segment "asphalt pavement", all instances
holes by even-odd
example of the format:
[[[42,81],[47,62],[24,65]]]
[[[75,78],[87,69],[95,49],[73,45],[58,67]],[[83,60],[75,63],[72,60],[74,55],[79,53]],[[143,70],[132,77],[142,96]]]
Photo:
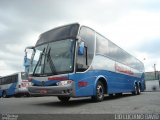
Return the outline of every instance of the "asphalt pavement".
[[[126,94],[122,96],[115,96],[111,97],[107,96],[105,97],[104,101],[95,103],[96,102],[91,101],[90,97],[80,98],[73,98],[67,103],[66,104],[59,102],[59,100],[55,97],[49,96],[51,97],[29,97],[13,98],[15,97],[9,98],[0,98],[0,113],[3,114],[106,114],[127,113],[160,113],[160,92],[144,92],[140,95],[134,96],[130,94]]]

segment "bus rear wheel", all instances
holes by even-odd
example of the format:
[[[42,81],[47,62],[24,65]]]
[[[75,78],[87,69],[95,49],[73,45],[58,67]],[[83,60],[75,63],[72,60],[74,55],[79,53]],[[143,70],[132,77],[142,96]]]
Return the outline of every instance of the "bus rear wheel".
[[[137,95],[140,95],[141,94],[141,90],[140,85],[138,85],[137,90]]]
[[[104,88],[103,84],[99,81],[98,80],[96,87],[96,95],[94,96],[92,96],[92,100],[96,101],[94,102],[99,102],[103,101],[104,97]]]
[[[58,99],[63,103],[67,103],[69,101],[70,97],[65,97],[67,96],[63,97],[65,96],[58,96]]]
[[[140,86],[141,85],[135,84],[134,89],[135,90],[131,93],[134,95],[139,95],[141,93]]]

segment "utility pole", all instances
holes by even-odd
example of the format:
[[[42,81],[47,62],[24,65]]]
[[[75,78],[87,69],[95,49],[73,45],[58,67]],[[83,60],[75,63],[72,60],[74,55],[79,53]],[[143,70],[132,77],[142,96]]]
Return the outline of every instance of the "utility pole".
[[[156,64],[154,64],[154,68],[155,78],[156,80]]]

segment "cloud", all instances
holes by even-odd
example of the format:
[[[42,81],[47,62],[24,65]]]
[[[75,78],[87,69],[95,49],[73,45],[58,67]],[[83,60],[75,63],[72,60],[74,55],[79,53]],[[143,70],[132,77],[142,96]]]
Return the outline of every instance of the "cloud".
[[[137,46],[140,47],[137,49],[143,53],[145,53],[148,54],[152,59],[152,57],[157,58],[159,58],[160,50],[160,45],[159,47],[160,43],[160,36],[159,38],[150,40],[151,41],[146,41],[145,43],[140,45],[141,46]]]
[[[142,55],[149,56],[153,56],[157,59],[159,59],[158,54],[158,44],[159,44],[158,40],[160,37],[159,31],[160,27],[159,20],[160,22],[160,11],[159,4],[160,6],[160,1],[156,0],[117,0],[83,0],[79,1],[71,0],[66,1],[62,0],[40,0],[28,0],[24,1],[20,0],[6,1],[8,0],[2,0],[0,6],[0,65],[0,74],[6,74],[8,69],[8,73],[15,71],[23,71],[23,62],[24,50],[26,46],[30,46],[35,44],[40,34],[48,30],[60,25],[67,24],[74,22],[79,22],[90,27],[94,29],[111,40],[124,49],[135,56],[138,56],[138,58],[143,59]],[[157,49],[156,53],[152,47],[147,49],[150,45]],[[154,60],[148,57],[151,61]],[[5,72],[2,71],[5,70]]]
[[[160,26],[159,22],[160,20],[160,13],[155,13],[143,11],[134,11],[136,10],[132,11],[127,15],[123,17],[122,17],[117,21],[112,23],[112,24],[104,26],[104,27],[101,32],[102,34],[103,32],[104,36],[108,36],[108,38],[127,51],[135,56],[136,56],[137,52],[140,52],[150,54],[152,55],[153,54],[157,55],[159,51],[159,46],[158,48],[160,36],[159,32]],[[156,36],[156,41],[155,39]]]

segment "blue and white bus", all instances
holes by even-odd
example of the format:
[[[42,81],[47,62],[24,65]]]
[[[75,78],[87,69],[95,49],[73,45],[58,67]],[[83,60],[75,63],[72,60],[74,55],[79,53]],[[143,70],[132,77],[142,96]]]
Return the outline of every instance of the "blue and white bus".
[[[28,80],[28,74],[24,72],[17,72],[19,73],[15,73],[11,75],[0,77],[0,97],[6,98],[7,97],[13,96],[17,96],[17,97],[22,95],[26,95],[29,96],[29,93],[27,87],[31,84]]]
[[[48,95],[57,96],[60,101],[64,102],[68,101],[72,97],[78,97],[91,96],[92,99],[96,101],[102,101],[104,98],[104,94],[111,95],[115,94],[130,93],[137,95],[142,91],[144,91],[144,67],[143,63],[136,58],[132,56],[109,40],[94,30],[88,27],[76,23],[55,28],[40,35],[39,39],[34,47],[30,47],[33,51],[31,60],[29,73],[32,84],[28,89],[31,95]]]

